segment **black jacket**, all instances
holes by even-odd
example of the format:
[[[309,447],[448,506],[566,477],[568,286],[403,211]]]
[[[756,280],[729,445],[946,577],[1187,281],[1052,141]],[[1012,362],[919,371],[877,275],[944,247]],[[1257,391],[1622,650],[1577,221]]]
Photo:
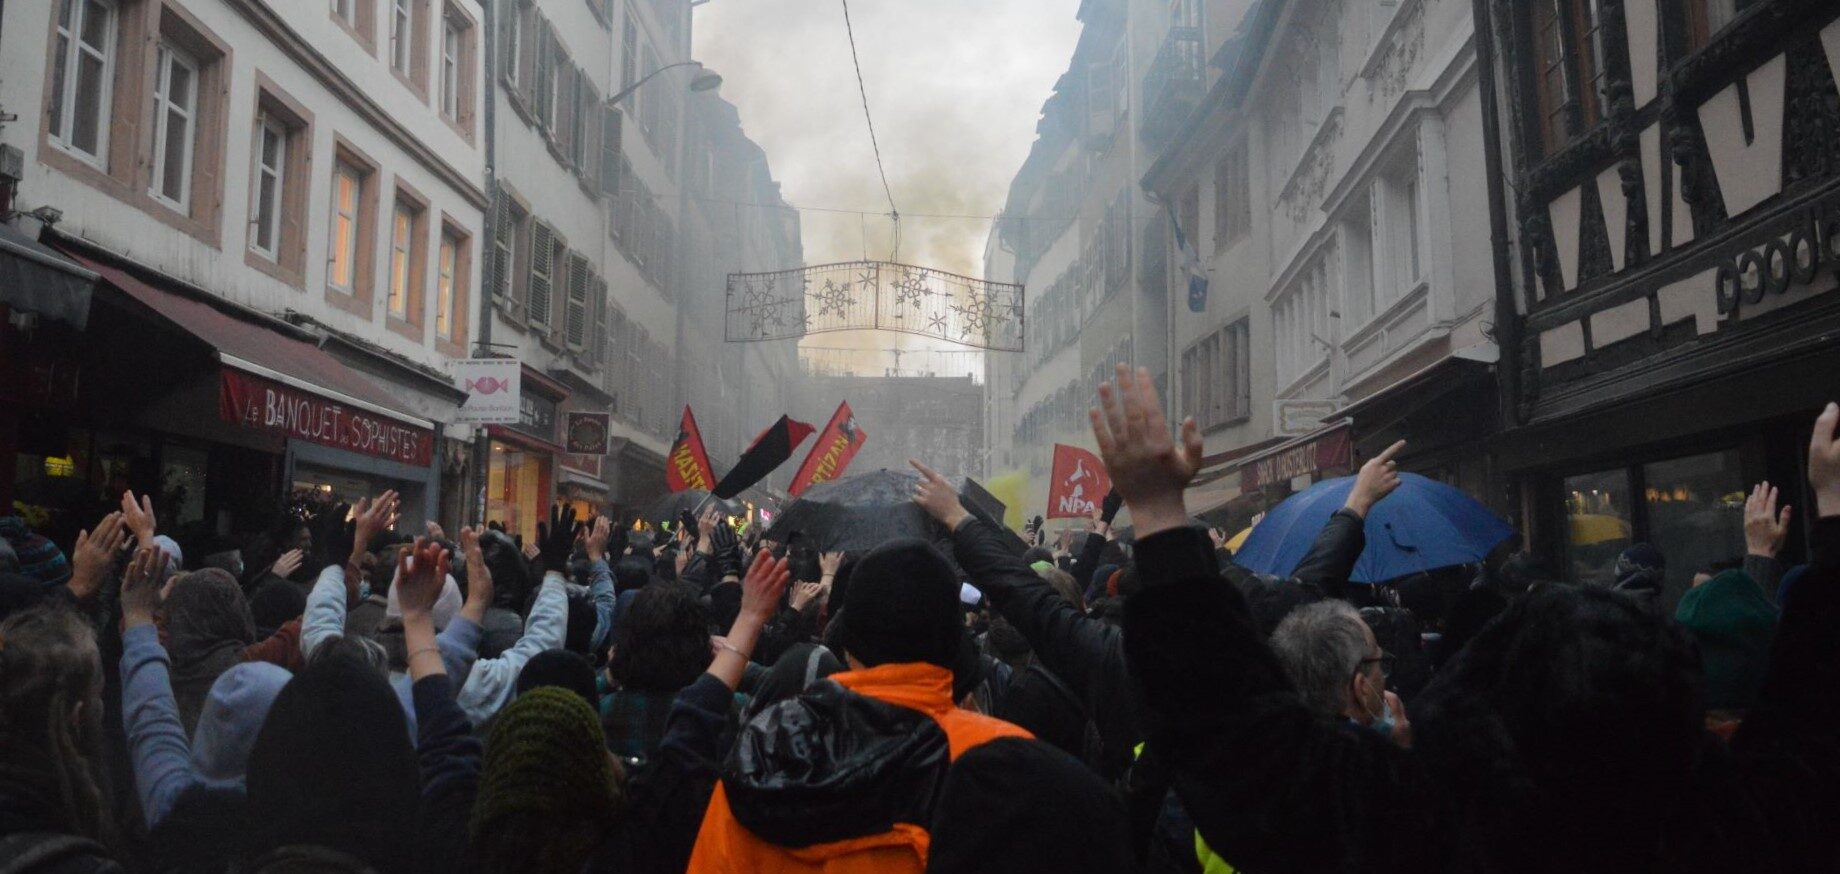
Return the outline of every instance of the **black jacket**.
[[[1097,728],[1101,746],[1101,776],[1111,781],[1119,777],[1132,760],[1134,746],[1145,739],[1128,684],[1121,629],[1080,613],[1006,547],[991,525],[971,516],[952,533],[956,561],[995,608],[1026,637],[1041,664],[1082,696]],[[1348,576],[1365,545],[1362,519],[1347,511],[1338,511],[1328,522],[1294,575],[1298,580],[1333,595],[1345,591]],[[1234,564],[1227,576],[1246,587],[1259,584],[1255,575]],[[1211,553],[1203,553],[1211,568]],[[1138,574],[1146,572],[1140,560]]]
[[[1219,585],[1203,537],[1186,530],[1163,532],[1138,542],[1138,563],[1147,587],[1126,605],[1124,632],[1130,667],[1141,691],[1150,744],[1170,764],[1177,793],[1214,851],[1240,869],[1267,872],[1342,871],[1713,871],[1836,870],[1834,819],[1840,815],[1840,741],[1831,691],[1840,674],[1840,550],[1840,519],[1822,519],[1816,529],[1824,550],[1785,614],[1762,699],[1739,732],[1735,754],[1699,729],[1691,695],[1694,656],[1677,627],[1646,619],[1620,594],[1566,587],[1523,597],[1447,666],[1414,709],[1419,746],[1411,753],[1308,712],[1295,694],[1236,587]],[[1672,695],[1628,684],[1594,690],[1608,710],[1587,721],[1492,679],[1565,676],[1565,666],[1541,671],[1513,658],[1533,636],[1565,630],[1574,616],[1606,617],[1610,625],[1586,633],[1613,643],[1595,657],[1681,666]],[[1578,816],[1587,805],[1640,832],[1606,828],[1602,818]],[[1591,673],[1613,681],[1641,674],[1610,669]],[[1632,719],[1657,731],[1618,729]],[[1644,755],[1645,746],[1668,744],[1663,755]],[[1574,742],[1574,736],[1601,737],[1606,745]],[[1562,643],[1547,650],[1578,656]],[[1648,708],[1650,700],[1685,707]]]

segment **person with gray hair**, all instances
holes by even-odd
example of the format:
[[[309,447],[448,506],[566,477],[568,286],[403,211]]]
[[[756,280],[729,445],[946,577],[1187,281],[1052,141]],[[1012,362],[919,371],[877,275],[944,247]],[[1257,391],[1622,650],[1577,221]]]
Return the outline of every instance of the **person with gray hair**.
[[[1374,633],[1351,604],[1333,599],[1307,604],[1294,610],[1279,623],[1269,642],[1305,706],[1324,716],[1346,719],[1349,724],[1377,732],[1402,746],[1410,746],[1410,725],[1399,697],[1385,688],[1393,659],[1378,646]]]

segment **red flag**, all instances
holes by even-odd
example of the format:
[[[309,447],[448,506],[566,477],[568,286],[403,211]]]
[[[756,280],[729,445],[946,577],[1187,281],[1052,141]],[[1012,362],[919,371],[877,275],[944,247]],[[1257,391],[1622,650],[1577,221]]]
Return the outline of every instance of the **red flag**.
[[[700,432],[690,408],[686,406],[683,412],[679,431],[668,455],[666,469],[666,482],[671,492],[680,492],[692,489],[707,491],[712,489],[715,481]]]
[[[1111,488],[1109,475],[1100,460],[1091,452],[1072,446],[1056,443],[1054,447],[1047,518],[1082,518],[1089,517]]]
[[[758,482],[786,461],[801,442],[815,431],[812,425],[782,415],[774,424],[759,434],[734,466],[712,491],[717,497],[725,499],[731,498]]]
[[[793,479],[788,491],[795,496],[802,494],[809,486],[832,480],[839,476],[858,452],[867,435],[857,424],[847,402],[841,403]]]

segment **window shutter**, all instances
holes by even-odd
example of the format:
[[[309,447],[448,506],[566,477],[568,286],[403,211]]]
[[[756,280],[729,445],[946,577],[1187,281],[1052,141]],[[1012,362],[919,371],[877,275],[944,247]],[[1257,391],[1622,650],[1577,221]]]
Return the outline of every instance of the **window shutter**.
[[[621,138],[624,113],[615,107],[604,107],[601,119],[602,131],[599,143],[600,187],[605,195],[616,197],[621,193]]]
[[[588,288],[590,281],[588,261],[580,255],[572,255],[568,261],[567,293],[564,329],[567,346],[577,351],[585,349],[590,318]]]
[[[553,290],[555,243],[553,232],[548,226],[539,221],[532,224],[531,265],[526,309],[531,323],[549,326]]]
[[[607,332],[608,284],[604,278],[595,277],[591,288],[592,308],[594,315],[589,346],[592,360],[597,366],[606,363]]]
[[[495,246],[493,267],[488,291],[496,302],[505,301],[510,297],[511,257],[513,249],[513,225],[511,211],[508,205],[509,196],[501,191],[495,212],[493,232]]]
[[[522,4],[516,0],[500,0],[518,8],[520,23],[517,36],[519,41],[517,81],[517,93],[528,105],[535,95],[535,77],[539,48],[543,43],[541,19],[536,15],[534,7]]]
[[[592,191],[600,191],[599,174],[602,149],[600,143],[603,133],[602,113],[603,109],[597,92],[584,76],[581,99],[581,122],[579,126],[583,141],[579,151],[578,170],[583,183]]]

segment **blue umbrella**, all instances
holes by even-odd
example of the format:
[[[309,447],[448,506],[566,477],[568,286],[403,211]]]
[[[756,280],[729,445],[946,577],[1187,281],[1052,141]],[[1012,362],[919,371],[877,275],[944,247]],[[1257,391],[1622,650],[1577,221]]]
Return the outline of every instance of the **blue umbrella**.
[[[1399,488],[1372,508],[1365,521],[1366,548],[1356,562],[1350,578],[1355,582],[1376,583],[1440,568],[1481,561],[1489,551],[1514,533],[1513,528],[1467,494],[1453,487],[1416,474],[1401,473]],[[1240,566],[1263,573],[1289,577],[1300,563],[1332,514],[1343,506],[1356,480],[1353,476],[1320,482],[1278,504],[1259,523],[1233,558]]]

